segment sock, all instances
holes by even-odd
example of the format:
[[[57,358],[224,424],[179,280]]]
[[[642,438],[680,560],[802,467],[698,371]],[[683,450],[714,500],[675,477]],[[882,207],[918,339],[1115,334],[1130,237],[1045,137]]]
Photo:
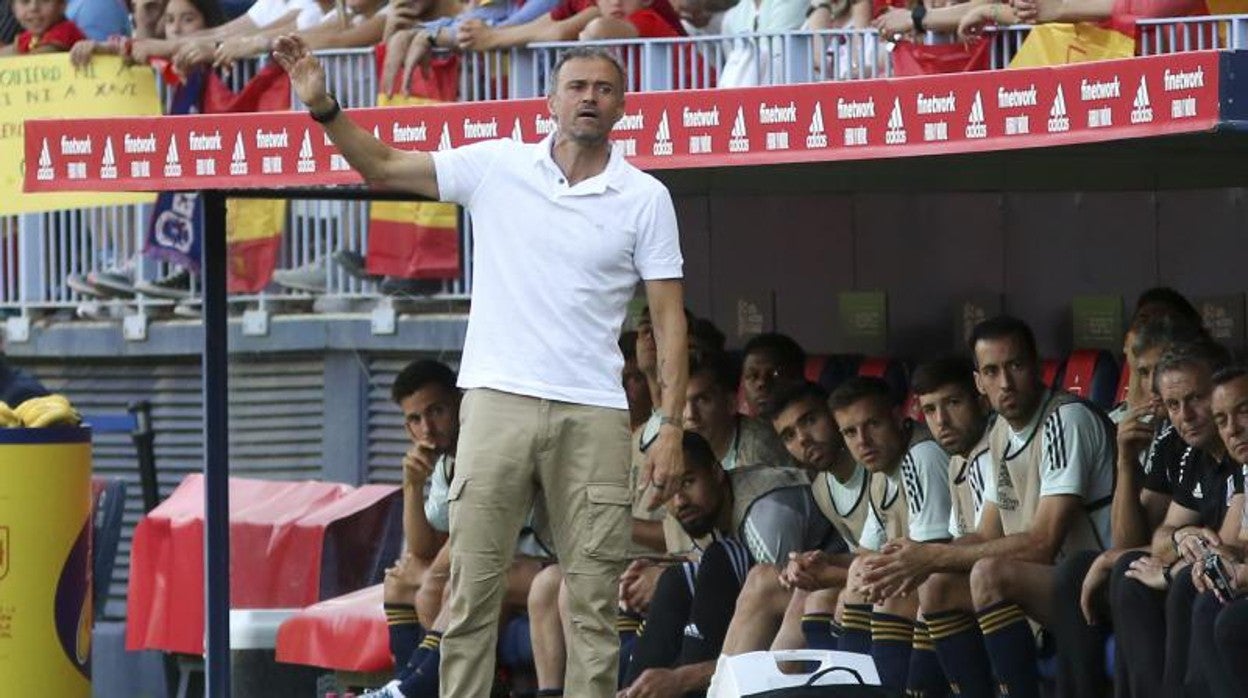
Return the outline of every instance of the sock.
[[[842,633],[838,646],[838,650],[863,654],[869,654],[871,650],[871,616],[872,606],[868,604],[845,604],[842,616]]]
[[[996,694],[996,686],[991,671],[991,665],[979,627],[972,615],[959,611],[925,613],[925,620],[942,668],[947,679],[952,693],[968,698],[993,698]]]
[[[385,603],[383,607],[387,622],[389,637],[389,644],[394,663],[396,676],[403,670],[421,639],[422,630],[414,606],[410,605]]]
[[[619,662],[619,669],[617,679],[617,687],[622,689],[628,670],[628,663],[638,636],[643,620],[641,615],[630,611],[618,610],[616,626],[620,641]],[[558,690],[558,693],[546,694],[539,692],[537,696],[550,695],[562,696],[562,689],[547,689],[550,690]]]
[[[1026,617],[1021,608],[1010,602],[1002,602],[979,610],[977,614],[987,651],[998,682],[1001,695],[1013,698],[1039,698],[1039,693],[1035,639]]]
[[[407,665],[399,676],[400,680],[406,682],[407,678],[419,671],[430,656],[440,657],[440,644],[442,637],[442,632],[436,631],[429,631],[413,653]],[[406,698],[412,698],[412,695],[405,692]],[[434,686],[438,685],[435,680]]]
[[[837,649],[836,639],[833,635],[833,615],[828,613],[810,613],[803,616],[801,622],[802,632],[806,640],[807,647],[811,649],[833,650]]]
[[[439,693],[440,645],[442,632],[430,631],[413,656],[414,662],[419,656],[419,664],[402,680],[399,689],[405,698],[437,698]]]
[[[871,617],[871,635],[872,639],[871,654],[877,666],[883,686],[898,690],[904,689],[907,684],[907,680],[914,629],[913,621],[907,618],[886,613],[874,612]]]
[[[907,679],[906,694],[909,698],[943,698],[949,694],[949,684],[941,668],[927,624],[923,621],[916,621]]]

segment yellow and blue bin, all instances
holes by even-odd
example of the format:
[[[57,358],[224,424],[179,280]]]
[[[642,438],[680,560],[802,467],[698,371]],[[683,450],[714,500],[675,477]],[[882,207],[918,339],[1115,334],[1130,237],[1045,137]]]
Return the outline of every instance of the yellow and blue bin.
[[[91,635],[93,618],[91,581],[92,494],[91,485],[91,431],[82,427],[34,428],[0,428],[0,683],[4,694],[56,696],[60,698],[88,698],[91,693]]]

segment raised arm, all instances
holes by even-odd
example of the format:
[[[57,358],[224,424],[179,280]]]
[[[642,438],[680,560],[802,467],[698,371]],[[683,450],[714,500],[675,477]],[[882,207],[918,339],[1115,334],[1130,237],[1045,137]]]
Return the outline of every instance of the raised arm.
[[[359,127],[343,114],[339,113],[323,124],[325,131],[351,166],[360,173],[368,184],[375,187],[411,193],[437,200],[439,191],[433,159],[429,153],[417,151],[402,151],[384,144],[370,133]],[[275,39],[273,56],[290,76],[293,88],[300,99],[315,114],[325,115],[335,108],[335,102],[326,89],[324,68],[298,36],[288,35]]]

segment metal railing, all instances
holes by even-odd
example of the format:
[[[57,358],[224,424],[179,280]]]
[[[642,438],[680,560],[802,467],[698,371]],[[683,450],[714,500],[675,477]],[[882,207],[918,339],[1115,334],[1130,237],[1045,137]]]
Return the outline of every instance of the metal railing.
[[[1201,50],[1241,50],[1248,46],[1248,15],[1218,15],[1211,16],[1164,19],[1144,19],[1137,22],[1137,53],[1142,56],[1155,55]]]
[[[828,80],[854,80],[893,76],[890,46],[870,30],[826,30],[767,34],[594,42],[614,52],[624,64],[631,91],[677,90],[733,86],[790,84]],[[151,209],[147,206],[109,206],[68,211],[0,217],[0,310],[72,308],[85,299],[66,285],[68,277],[129,264],[136,281],[159,279],[171,270],[168,265],[139,255]],[[381,295],[375,282],[354,278],[329,260],[337,249],[368,253],[368,206],[367,202],[295,201],[290,206],[278,266],[285,268],[324,264],[326,296],[368,300]],[[461,56],[459,82],[461,101],[540,97],[560,52],[575,44],[567,42]],[[1248,15],[1139,20],[1137,53],[1151,55],[1209,49],[1242,49],[1248,47]],[[331,89],[345,107],[367,107],[376,105],[377,72],[372,48],[321,52]],[[1007,67],[1032,27],[1023,25],[990,30],[990,66]],[[466,219],[461,225],[462,277],[444,284],[434,298],[463,298],[471,293],[471,231]],[[232,298],[264,306],[307,293],[270,287],[268,292]],[[237,90],[258,71],[259,62],[240,63],[225,78]],[[129,304],[160,305],[162,301],[140,297]],[[927,36],[929,42],[948,41],[948,37]],[[292,108],[302,107],[292,94]],[[171,92],[161,87],[166,101]]]

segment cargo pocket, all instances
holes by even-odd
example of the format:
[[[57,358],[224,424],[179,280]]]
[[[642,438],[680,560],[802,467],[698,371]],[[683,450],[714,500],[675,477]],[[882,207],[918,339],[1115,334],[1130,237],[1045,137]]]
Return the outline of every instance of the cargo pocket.
[[[586,527],[581,533],[583,537],[582,551],[588,558],[603,561],[618,562],[625,559],[631,536],[630,519],[632,500],[630,489],[624,484],[588,484],[587,489],[587,506]]]
[[[448,519],[452,528],[457,528],[455,523],[458,508],[457,503],[463,496],[465,488],[469,480],[467,477],[453,477],[448,489],[447,497]]]

